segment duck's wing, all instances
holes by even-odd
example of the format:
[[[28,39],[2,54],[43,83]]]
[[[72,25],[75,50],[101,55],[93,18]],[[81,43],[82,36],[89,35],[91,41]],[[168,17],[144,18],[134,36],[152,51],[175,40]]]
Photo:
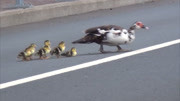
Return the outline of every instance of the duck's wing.
[[[108,25],[110,31],[111,29],[118,30],[123,30],[124,28],[120,26],[116,25]]]
[[[102,34],[99,32],[99,28],[101,30],[105,30],[105,31],[109,29],[108,26],[104,25],[103,26],[99,26],[90,28],[86,30],[85,31],[86,34]]]
[[[116,25],[102,25],[104,26],[99,26],[90,28],[86,30],[85,31],[86,34],[105,34],[103,33],[107,32],[112,29],[116,30],[120,30],[125,29],[121,27]]]
[[[74,43],[82,43],[80,44],[88,43],[92,43],[94,42],[99,44],[103,41],[102,40],[106,39],[107,32],[108,33],[110,32],[115,34],[120,33],[121,33],[121,31],[123,28],[119,26],[115,25],[103,25],[105,26],[101,26],[90,28],[85,31],[86,35],[82,38],[72,42],[72,43],[76,44]]]

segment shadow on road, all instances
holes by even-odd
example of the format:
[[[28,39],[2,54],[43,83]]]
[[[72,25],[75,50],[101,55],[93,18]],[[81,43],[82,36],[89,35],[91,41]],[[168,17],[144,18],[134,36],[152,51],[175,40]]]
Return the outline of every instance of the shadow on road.
[[[76,56],[75,57],[85,56],[96,55],[110,54],[117,53],[126,53],[126,52],[112,51],[107,51],[103,53],[100,52],[94,53],[80,54],[79,54]],[[26,61],[21,60],[17,60],[17,62],[25,62],[34,61],[43,60],[47,60],[52,59],[50,60],[55,59],[69,58],[75,58],[73,57],[69,57],[61,56],[60,58],[56,58],[56,56],[51,56],[47,59],[45,59],[33,58],[32,60]],[[129,52],[130,52],[130,51],[129,50]]]

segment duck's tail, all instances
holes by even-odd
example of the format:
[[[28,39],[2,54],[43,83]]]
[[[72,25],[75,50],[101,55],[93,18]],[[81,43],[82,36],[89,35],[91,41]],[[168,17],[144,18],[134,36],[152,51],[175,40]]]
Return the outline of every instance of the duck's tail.
[[[74,44],[79,44],[77,43],[81,44],[84,44],[88,42],[82,38],[83,39],[78,39],[78,40],[71,42]]]
[[[93,37],[89,35],[86,36],[82,38],[72,42],[74,44],[88,44],[94,42]]]

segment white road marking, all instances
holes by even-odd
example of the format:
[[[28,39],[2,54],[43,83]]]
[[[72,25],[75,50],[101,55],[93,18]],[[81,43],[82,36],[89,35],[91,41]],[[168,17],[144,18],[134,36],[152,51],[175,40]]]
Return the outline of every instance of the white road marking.
[[[145,48],[140,49],[130,52],[129,52],[122,54],[117,55],[104,58],[89,62],[88,62],[81,64],[69,67],[68,67],[61,69],[45,73],[29,77],[12,81],[5,83],[0,84],[0,89],[3,89],[18,85],[23,84],[29,82],[30,82],[41,79],[57,75],[64,73],[65,73],[81,69],[90,67],[96,65],[112,61],[135,55],[142,53],[144,53],[150,51],[155,50],[166,47],[172,45],[180,43],[180,39],[175,40],[171,41],[156,45]]]

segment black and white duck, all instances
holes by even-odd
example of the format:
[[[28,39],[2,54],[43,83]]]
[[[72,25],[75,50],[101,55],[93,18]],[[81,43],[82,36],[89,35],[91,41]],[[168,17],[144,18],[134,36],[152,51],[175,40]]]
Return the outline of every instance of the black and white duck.
[[[122,27],[115,25],[109,25],[99,26],[87,29],[86,31],[85,29],[85,33],[86,35],[82,38],[71,43],[76,44],[83,44],[96,43],[100,45],[100,47],[99,51],[103,53],[105,52],[103,48],[103,45],[114,46],[116,46],[118,49],[118,51],[128,51],[123,49],[119,46],[121,45],[128,44],[134,41],[135,39],[135,30],[138,29],[149,29],[149,28],[145,26],[142,22],[138,21],[136,21],[132,26],[131,25],[129,29],[126,29]]]

